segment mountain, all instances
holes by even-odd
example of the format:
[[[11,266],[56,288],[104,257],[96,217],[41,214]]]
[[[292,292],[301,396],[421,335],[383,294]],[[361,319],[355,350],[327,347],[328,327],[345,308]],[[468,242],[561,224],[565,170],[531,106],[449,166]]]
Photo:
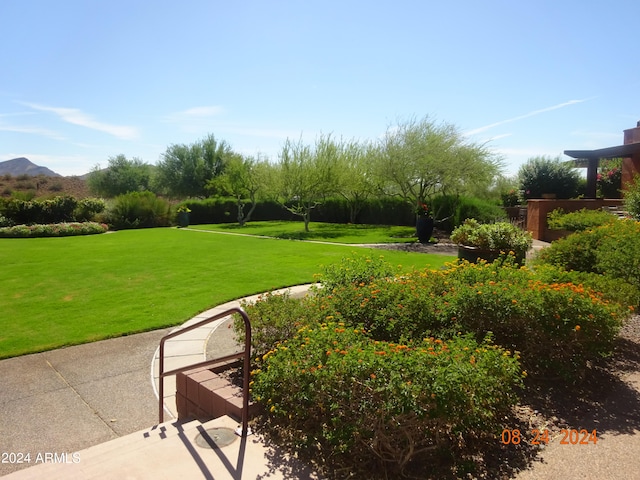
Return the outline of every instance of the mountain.
[[[25,175],[35,176],[42,175],[50,177],[60,177],[60,175],[45,167],[36,165],[26,158],[22,157],[0,162],[0,175],[9,174],[13,176]]]

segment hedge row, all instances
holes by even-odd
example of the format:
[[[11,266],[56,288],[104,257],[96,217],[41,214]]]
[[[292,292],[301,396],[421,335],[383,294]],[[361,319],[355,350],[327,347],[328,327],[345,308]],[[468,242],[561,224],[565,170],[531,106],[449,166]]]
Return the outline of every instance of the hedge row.
[[[15,225],[52,224],[64,222],[82,222],[92,220],[94,216],[105,210],[105,204],[103,200],[95,198],[86,198],[78,200],[71,196],[66,195],[44,200],[23,200],[15,198],[5,199],[0,199],[0,214],[11,223]]]
[[[491,222],[507,219],[503,209],[497,205],[480,199],[468,197],[440,196],[433,200],[432,210],[436,216],[436,225],[449,232],[468,218],[474,218],[481,222]],[[363,205],[356,218],[357,223],[367,224],[411,226],[415,224],[415,215],[412,208],[399,198],[387,197],[367,200]],[[190,224],[229,223],[237,222],[237,205],[235,199],[218,197],[202,200],[192,200],[181,203],[191,209]],[[312,222],[350,223],[349,205],[343,198],[329,198],[313,210],[311,216]],[[250,219],[255,221],[274,220],[294,221],[300,219],[278,203],[271,201],[259,201]],[[247,206],[245,212],[249,211]]]

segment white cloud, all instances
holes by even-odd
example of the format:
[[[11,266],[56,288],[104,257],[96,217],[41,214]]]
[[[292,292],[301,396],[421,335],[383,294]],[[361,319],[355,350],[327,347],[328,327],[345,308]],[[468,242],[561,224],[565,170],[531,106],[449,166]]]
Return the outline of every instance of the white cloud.
[[[37,127],[26,126],[8,125],[0,124],[0,131],[5,131],[21,133],[38,135],[43,136],[57,140],[64,140],[64,137],[57,133],[51,130],[46,129]]]
[[[194,107],[177,113],[177,115],[189,117],[207,117],[219,115],[225,112],[224,111],[223,107],[217,106],[202,106],[198,107]]]
[[[106,133],[121,139],[133,139],[138,137],[139,133],[135,127],[108,124],[100,122],[78,109],[72,108],[53,107],[30,103],[23,104],[35,110],[47,112],[51,112],[57,115],[65,122]]]
[[[566,107],[572,105],[584,102],[591,99],[583,99],[581,100],[573,100],[552,106],[532,111],[523,115],[504,120],[471,130],[463,133],[467,136],[474,135],[485,131],[500,125],[513,122],[534,116],[547,112]]]

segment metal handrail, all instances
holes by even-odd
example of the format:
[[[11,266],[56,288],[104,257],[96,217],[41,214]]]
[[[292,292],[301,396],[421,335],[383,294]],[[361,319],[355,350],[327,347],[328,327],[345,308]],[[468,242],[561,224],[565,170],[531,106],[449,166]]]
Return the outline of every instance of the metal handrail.
[[[159,423],[163,423],[164,419],[164,378],[167,376],[202,367],[224,362],[233,359],[244,357],[243,388],[242,431],[243,438],[248,432],[249,397],[250,357],[251,335],[251,327],[249,318],[245,311],[239,307],[234,307],[223,312],[210,317],[190,326],[171,333],[165,336],[160,340],[159,363]],[[244,351],[218,358],[181,367],[164,373],[164,349],[165,341],[227,316],[234,313],[238,313],[243,319],[245,327],[245,342]]]

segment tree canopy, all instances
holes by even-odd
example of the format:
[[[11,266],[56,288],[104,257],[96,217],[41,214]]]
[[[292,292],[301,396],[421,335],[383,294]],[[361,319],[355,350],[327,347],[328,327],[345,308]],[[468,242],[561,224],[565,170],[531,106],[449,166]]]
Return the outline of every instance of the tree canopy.
[[[468,141],[453,124],[437,123],[426,117],[421,120],[410,120],[388,130],[381,143],[381,153],[377,162],[376,171],[386,194],[398,196],[417,207],[436,194],[459,194],[479,186],[488,188],[501,169],[501,160],[497,157],[484,145]]]
[[[157,166],[157,174],[156,181],[158,188],[168,195],[175,197],[195,197],[204,198],[208,195],[207,190],[208,183],[215,177],[221,174],[229,160],[234,154],[231,148],[224,140],[219,141],[211,134],[203,139],[190,145],[176,144],[169,146]]]
[[[90,190],[93,194],[106,197],[113,197],[131,192],[148,190],[150,185],[152,171],[153,167],[137,158],[127,159],[125,155],[121,154],[108,158],[108,167],[102,170],[97,164],[87,178],[87,182]]]

